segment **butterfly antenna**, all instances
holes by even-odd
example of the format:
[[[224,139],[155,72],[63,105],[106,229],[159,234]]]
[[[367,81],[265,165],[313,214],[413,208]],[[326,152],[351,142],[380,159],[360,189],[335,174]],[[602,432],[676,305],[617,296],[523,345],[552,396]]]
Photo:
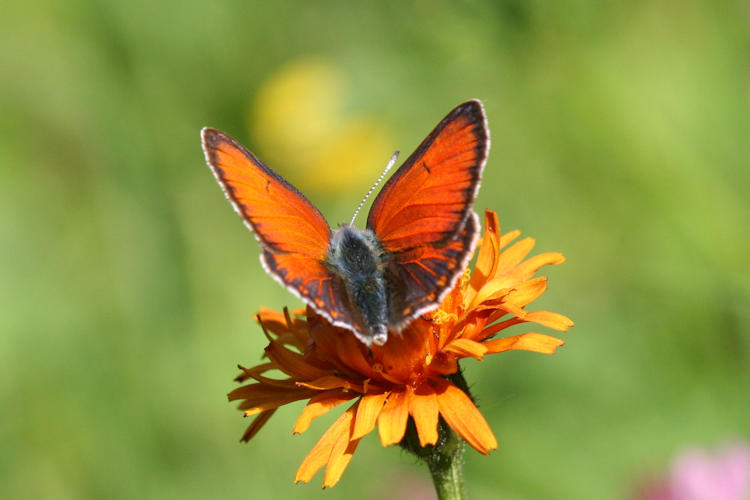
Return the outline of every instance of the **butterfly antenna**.
[[[377,180],[369,190],[356,209],[351,221],[349,225],[353,225],[356,218],[358,214],[366,202],[369,197],[375,189],[382,181],[388,172],[392,167],[395,163],[401,151],[396,150],[392,156],[386,167]]]

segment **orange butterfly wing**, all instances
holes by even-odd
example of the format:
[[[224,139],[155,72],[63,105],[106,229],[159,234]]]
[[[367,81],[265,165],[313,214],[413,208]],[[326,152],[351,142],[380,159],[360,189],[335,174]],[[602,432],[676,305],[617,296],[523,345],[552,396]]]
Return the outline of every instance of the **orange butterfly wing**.
[[[388,181],[374,202],[368,217],[367,226],[374,231],[385,248],[393,253],[425,245],[441,245],[455,238],[465,222],[476,194],[489,146],[489,139],[484,112],[480,101],[472,100],[459,105],[445,117]]]
[[[273,252],[294,253],[320,260],[324,260],[328,250],[331,233],[330,227],[320,212],[295,188],[232,138],[220,131],[205,127],[202,131],[203,146],[207,162],[234,208],[252,230],[265,249]]]
[[[254,232],[263,249],[261,261],[269,274],[334,323],[351,323],[348,312],[337,298],[340,287],[335,276],[326,268],[324,263],[329,249],[331,230],[323,215],[295,188],[232,138],[220,131],[205,127],[201,134],[206,160],[230,202],[249,228]]]
[[[386,184],[374,202],[368,217],[368,228],[373,230],[386,251],[391,254],[391,263],[387,274],[393,294],[389,321],[397,329],[403,328],[412,318],[435,308],[454,285],[471,257],[477,239],[478,219],[471,207],[476,195],[489,147],[489,134],[483,109],[480,101],[472,100],[459,105],[444,118]]]

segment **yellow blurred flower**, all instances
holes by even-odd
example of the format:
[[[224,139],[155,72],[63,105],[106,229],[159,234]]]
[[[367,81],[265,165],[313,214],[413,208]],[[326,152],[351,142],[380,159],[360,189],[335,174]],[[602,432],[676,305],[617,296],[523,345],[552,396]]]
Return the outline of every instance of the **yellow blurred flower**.
[[[374,175],[385,164],[392,153],[389,149],[392,142],[386,128],[371,117],[353,115],[345,110],[350,94],[345,75],[332,63],[323,59],[308,58],[294,61],[282,67],[262,85],[252,103],[249,119],[250,132],[267,162],[282,173],[294,168],[294,182],[304,191],[334,192],[352,186],[365,186],[372,182]]]

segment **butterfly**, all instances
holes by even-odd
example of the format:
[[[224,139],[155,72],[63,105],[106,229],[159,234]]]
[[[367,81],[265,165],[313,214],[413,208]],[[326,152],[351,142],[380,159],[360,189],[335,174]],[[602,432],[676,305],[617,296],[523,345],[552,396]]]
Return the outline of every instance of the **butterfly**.
[[[372,204],[364,231],[347,223],[333,230],[318,209],[299,191],[230,136],[218,130],[206,127],[201,130],[202,144],[206,160],[227,198],[261,245],[261,264],[270,275],[334,325],[349,330],[365,345],[384,345],[390,332],[400,332],[416,318],[435,309],[454,286],[471,259],[478,236],[479,220],[472,208],[490,145],[488,126],[481,101],[471,100],[456,106],[434,129],[385,184]]]

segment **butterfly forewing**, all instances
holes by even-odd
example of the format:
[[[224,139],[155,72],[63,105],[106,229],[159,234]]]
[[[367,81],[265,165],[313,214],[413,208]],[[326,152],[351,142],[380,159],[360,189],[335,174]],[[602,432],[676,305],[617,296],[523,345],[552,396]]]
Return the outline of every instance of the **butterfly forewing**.
[[[428,245],[441,245],[454,239],[463,226],[475,197],[488,149],[489,140],[484,113],[480,102],[473,100],[461,104],[445,117],[386,184],[374,202],[368,217],[367,226],[373,230],[386,250],[396,252]]]
[[[228,135],[215,129],[205,128],[202,132],[203,146],[207,161],[235,209],[255,233],[264,248],[273,252],[295,253],[323,260],[328,250],[331,233],[330,228],[322,214],[297,190]]]

